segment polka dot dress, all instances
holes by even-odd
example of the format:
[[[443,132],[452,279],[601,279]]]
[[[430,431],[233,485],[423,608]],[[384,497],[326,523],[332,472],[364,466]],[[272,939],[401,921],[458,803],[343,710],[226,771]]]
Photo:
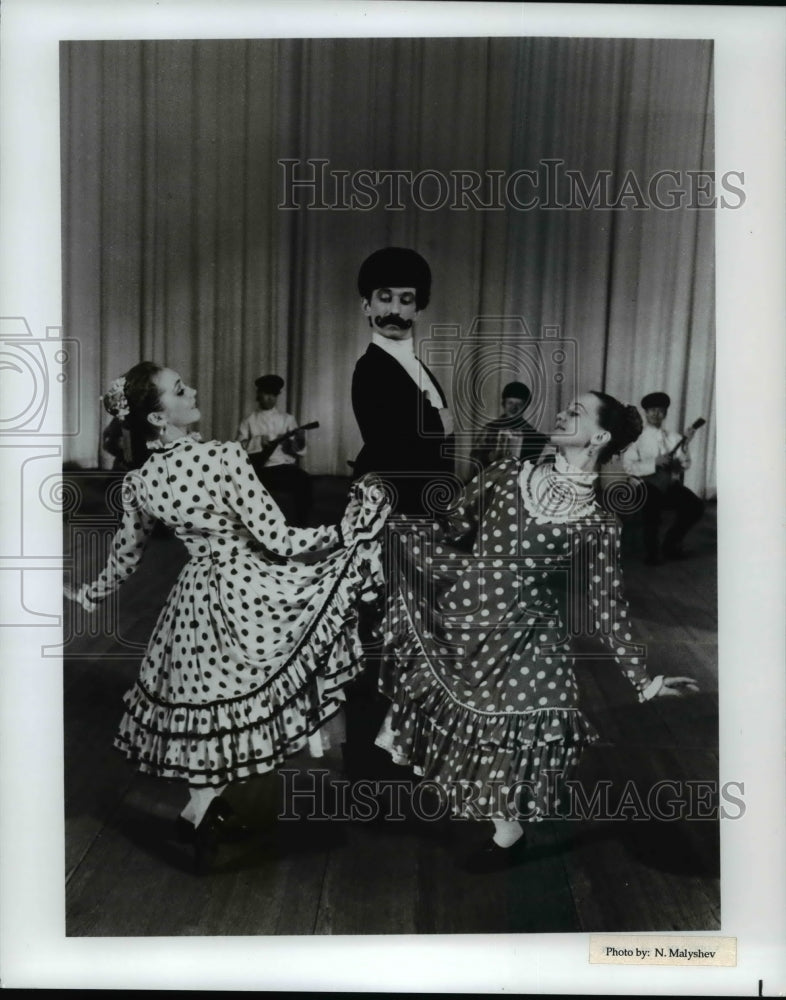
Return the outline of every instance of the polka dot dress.
[[[578,706],[578,691],[571,663],[572,636],[593,634],[602,640],[640,695],[651,681],[642,664],[641,650],[632,644],[626,603],[621,592],[618,527],[615,519],[592,502],[582,508],[582,516],[558,522],[531,515],[521,501],[519,474],[531,464],[504,459],[467,486],[461,505],[440,529],[399,518],[390,549],[396,585],[389,598],[385,623],[386,654],[380,684],[393,703],[376,742],[401,763],[411,764],[419,774],[441,786],[455,813],[474,817],[536,819],[557,814],[564,803],[564,781],[572,777],[582,747],[598,737]]]
[[[145,772],[169,778],[183,778],[193,786],[220,785],[271,769],[306,745],[310,737],[340,708],[344,687],[360,670],[361,649],[356,630],[357,600],[374,600],[381,582],[378,543],[371,538],[344,547],[338,527],[296,528],[287,525],[281,511],[258,480],[242,448],[237,443],[197,442],[186,438],[153,455],[125,480],[124,515],[106,567],[98,580],[83,589],[87,600],[101,600],[134,571],[156,519],[172,527],[190,554],[158,618],[141,665],[138,680],[125,697],[126,711],[114,744]]]

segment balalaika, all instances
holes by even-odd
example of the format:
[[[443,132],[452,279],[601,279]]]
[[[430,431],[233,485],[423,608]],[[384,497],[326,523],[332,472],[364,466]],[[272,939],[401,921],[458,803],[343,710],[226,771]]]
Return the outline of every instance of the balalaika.
[[[261,450],[253,455],[254,460],[260,467],[264,466],[279,444],[302,431],[318,428],[320,422],[314,421],[292,429],[277,437],[267,442]]]
[[[681,464],[676,458],[676,453],[689,439],[686,433],[675,446],[668,452],[669,463],[658,467],[654,473],[646,477],[646,481],[662,492],[665,492],[674,482],[681,482],[683,472]],[[707,421],[703,418],[698,418],[691,426],[690,430],[696,430],[703,426]]]

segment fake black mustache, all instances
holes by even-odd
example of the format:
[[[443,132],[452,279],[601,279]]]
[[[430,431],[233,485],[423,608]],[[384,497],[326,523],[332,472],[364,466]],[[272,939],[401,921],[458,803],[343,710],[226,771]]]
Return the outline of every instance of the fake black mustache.
[[[380,317],[378,316],[374,318],[374,323],[380,328],[392,325],[397,327],[402,330],[407,330],[411,328],[413,324],[413,320],[405,320],[393,314]]]

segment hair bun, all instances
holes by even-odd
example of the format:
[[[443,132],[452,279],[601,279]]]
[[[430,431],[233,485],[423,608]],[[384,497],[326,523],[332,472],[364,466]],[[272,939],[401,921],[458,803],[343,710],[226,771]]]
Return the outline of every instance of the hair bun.
[[[624,408],[624,423],[620,435],[621,440],[620,447],[620,451],[632,443],[639,437],[643,429],[643,422],[640,414],[636,406],[627,403]]]
[[[642,418],[637,408],[630,404],[626,404],[603,392],[593,391],[600,401],[600,405],[598,413],[598,422],[600,427],[609,432],[610,439],[602,448],[598,457],[598,464],[603,464],[611,459],[615,454],[619,454],[640,436],[643,428]]]

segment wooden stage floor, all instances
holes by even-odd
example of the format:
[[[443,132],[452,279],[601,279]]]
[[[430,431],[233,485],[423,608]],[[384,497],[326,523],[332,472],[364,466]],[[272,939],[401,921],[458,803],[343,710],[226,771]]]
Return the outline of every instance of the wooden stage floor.
[[[189,847],[174,839],[173,822],[188,797],[184,785],[138,775],[111,745],[122,710],[122,695],[134,679],[141,652],[93,628],[70,610],[71,631],[64,664],[66,861],[66,934],[73,936],[441,934],[447,933],[716,931],[720,926],[717,693],[717,658],[715,508],[711,505],[690,538],[693,557],[651,570],[637,556],[637,526],[631,522],[624,530],[626,585],[639,635],[648,644],[651,673],[694,675],[701,685],[700,695],[639,705],[612,663],[579,665],[583,707],[603,736],[584,756],[579,779],[590,790],[605,781],[614,805],[633,788],[644,799],[659,782],[672,782],[664,803],[676,795],[710,818],[550,820],[527,826],[528,851],[523,864],[503,874],[467,875],[456,864],[466,852],[489,836],[490,824],[446,819],[370,822],[343,816],[336,806],[343,778],[340,757],[292,759],[286,776],[270,774],[231,789],[232,802],[256,832],[251,840],[222,846],[214,872],[201,878],[192,873]],[[120,592],[120,633],[125,643],[144,643],[184,557],[181,546],[168,536],[154,536],[139,570]],[[315,520],[336,521],[346,483],[326,478],[317,480]],[[86,509],[98,509],[105,481],[96,477],[79,485]],[[393,782],[407,778],[406,771],[368,757],[372,771]],[[74,545],[80,523],[73,512],[66,522],[66,552]],[[315,788],[314,803],[328,818],[306,818],[313,801],[290,793]]]

